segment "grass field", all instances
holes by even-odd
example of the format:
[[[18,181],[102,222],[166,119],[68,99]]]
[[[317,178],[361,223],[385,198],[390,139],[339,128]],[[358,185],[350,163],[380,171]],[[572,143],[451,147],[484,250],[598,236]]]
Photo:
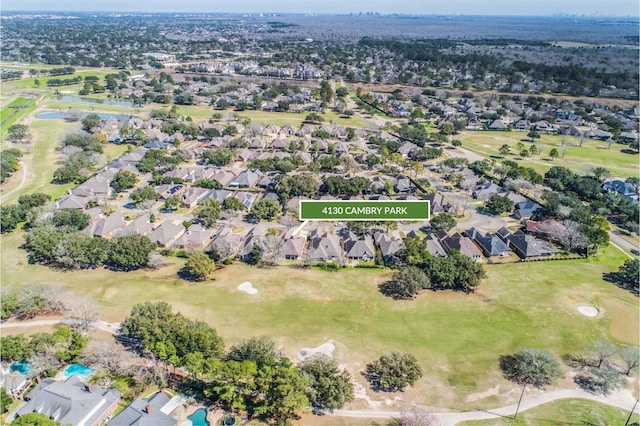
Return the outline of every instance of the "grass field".
[[[246,336],[265,335],[274,338],[285,353],[292,358],[301,347],[314,347],[331,339],[337,347],[334,355],[353,372],[357,381],[365,363],[390,350],[406,351],[415,354],[423,366],[425,376],[416,387],[406,391],[401,399],[452,409],[489,408],[504,401],[496,395],[467,402],[467,396],[499,385],[504,387],[511,403],[515,396],[507,391],[513,387],[499,377],[497,356],[530,346],[545,348],[559,357],[568,352],[579,352],[593,340],[614,335],[617,343],[638,343],[638,329],[620,334],[615,331],[638,323],[637,298],[600,279],[602,273],[616,268],[624,260],[618,252],[610,248],[594,262],[574,261],[502,265],[488,267],[488,277],[476,294],[468,295],[448,292],[426,293],[413,301],[396,301],[383,297],[376,288],[392,274],[378,270],[350,269],[334,273],[285,267],[264,270],[237,263],[215,273],[215,280],[198,284],[181,281],[176,274],[184,260],[169,258],[171,265],[156,271],[117,273],[101,269],[91,271],[63,272],[28,263],[24,252],[16,247],[22,243],[21,233],[4,235],[1,244],[3,256],[2,282],[6,289],[41,283],[57,285],[74,293],[92,295],[102,307],[102,318],[110,322],[123,320],[134,303],[165,300],[189,317],[203,319],[215,327],[230,346]],[[606,309],[602,319],[589,319],[578,313],[577,306],[590,303],[601,307],[609,301],[617,303],[614,313]],[[251,296],[236,290],[242,281],[251,281],[261,293]]]
[[[566,144],[562,146],[562,137],[554,135],[542,135],[541,139],[536,139],[535,145],[542,150],[542,154],[523,158],[521,163],[534,168],[542,174],[555,165],[564,166],[577,172],[586,173],[589,168],[600,166],[607,168],[616,176],[625,177],[638,175],[638,169],[639,155],[621,152],[628,147],[626,145],[614,144],[609,149],[607,143],[601,141],[585,139],[582,147],[579,146],[579,139],[574,137],[566,137]],[[522,141],[528,149],[531,143],[524,132],[512,132],[483,131],[479,132],[464,132],[454,138],[462,141],[462,147],[486,157],[493,157],[498,160],[503,159],[498,150],[503,145],[507,143],[515,153],[515,146],[518,142]],[[560,157],[552,161],[548,154],[554,147],[559,151]],[[521,157],[510,154],[505,159],[516,160]],[[561,154],[566,151],[563,158]]]
[[[490,420],[461,422],[459,426],[505,426],[546,425],[550,426],[561,425],[624,425],[629,415],[629,412],[595,402],[577,399],[567,399],[545,404],[519,413],[516,420],[505,418]],[[631,418],[630,424],[639,421],[640,417],[635,413]]]
[[[19,190],[7,197],[2,197],[2,205],[14,203],[21,194],[37,192],[48,193],[54,200],[65,193],[73,185],[54,185],[50,183],[54,172],[58,167],[59,154],[56,150],[64,134],[74,131],[78,131],[80,127],[78,123],[69,123],[62,120],[40,120],[34,119],[30,127],[32,135],[32,142],[27,146],[28,152],[21,158],[27,165],[28,170],[26,184]],[[14,189],[20,182],[20,177],[24,170],[19,170],[2,185],[2,192],[6,193]]]
[[[24,105],[29,99],[24,97],[20,97],[16,98],[7,105],[7,108],[18,108]]]

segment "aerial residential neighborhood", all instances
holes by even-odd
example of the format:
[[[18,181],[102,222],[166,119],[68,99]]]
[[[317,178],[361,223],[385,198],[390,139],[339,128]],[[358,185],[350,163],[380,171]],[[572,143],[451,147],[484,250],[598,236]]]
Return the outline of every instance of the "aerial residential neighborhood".
[[[640,268],[638,14],[595,19],[567,7],[567,15],[424,15],[429,11],[398,12],[244,13],[181,10],[177,3],[171,13],[127,11],[2,10],[0,214],[1,256],[0,390],[2,425],[411,425],[504,424],[637,424],[640,419],[638,272]],[[409,205],[421,209],[419,217],[406,214]],[[308,216],[312,203],[321,215]]]

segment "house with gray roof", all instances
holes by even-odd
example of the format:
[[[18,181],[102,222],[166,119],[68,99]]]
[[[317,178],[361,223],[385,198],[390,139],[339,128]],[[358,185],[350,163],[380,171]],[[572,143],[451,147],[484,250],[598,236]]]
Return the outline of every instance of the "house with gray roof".
[[[198,204],[208,196],[211,191],[210,189],[192,186],[185,192],[181,195],[181,199],[184,205],[190,208]]]
[[[5,389],[7,393],[11,398],[16,399],[20,399],[25,392],[27,391],[31,384],[31,382],[26,375],[22,374],[17,371],[6,373],[2,372],[0,376],[0,387]]]
[[[68,424],[82,426],[100,426],[109,418],[120,403],[120,392],[114,389],[106,390],[96,385],[90,385],[83,382],[76,376],[70,376],[66,381],[56,381],[52,379],[46,379],[37,384],[33,390],[25,397],[26,403],[17,410],[16,415],[18,417],[31,413],[40,413],[61,424]]]
[[[134,234],[141,235],[146,235],[158,227],[162,222],[151,222],[148,215],[141,215],[127,224],[124,228],[119,230],[115,232],[115,235],[121,236],[124,235],[130,235]]]
[[[286,240],[280,251],[280,257],[289,260],[298,260],[302,257],[306,240],[301,237],[291,237]]]
[[[56,209],[77,209],[84,210],[84,209],[90,200],[88,198],[75,196],[75,195],[70,194],[62,197],[56,201]]]
[[[503,257],[508,256],[511,251],[508,245],[496,235],[487,234],[483,235],[474,228],[472,228],[464,232],[464,235],[472,240],[482,249],[484,256],[489,257],[496,257],[494,256]]]
[[[509,244],[510,248],[521,258],[524,259],[545,257],[552,256],[558,252],[545,242],[523,232],[519,230],[512,234],[506,228],[502,228],[496,233],[499,237]]]
[[[630,201],[637,203],[638,201],[638,194],[635,189],[634,186],[621,180],[617,179],[618,180],[613,180],[603,183],[601,188],[603,192],[614,192],[619,194],[626,198]]]
[[[490,181],[488,181],[478,185],[474,190],[473,197],[477,199],[484,199],[496,194],[500,195],[504,195],[506,190],[500,186]]]
[[[482,253],[475,245],[470,238],[464,236],[456,232],[452,235],[439,239],[442,246],[448,253],[454,250],[458,251],[459,253],[472,259],[477,261],[477,260],[481,259]]]
[[[518,219],[530,219],[536,215],[542,208],[542,206],[532,201],[526,201],[515,204],[514,211],[514,216]]]
[[[344,240],[344,246],[347,258],[354,260],[359,260],[368,261],[374,259],[375,255],[375,251],[373,239],[369,234],[358,238],[354,233],[349,233]]]
[[[159,247],[166,248],[170,247],[173,243],[185,233],[186,229],[182,224],[176,224],[171,221],[165,221],[156,229],[149,235],[150,240],[159,246]]]
[[[501,120],[499,119],[495,119],[488,127],[489,130],[495,130],[504,131],[509,130],[508,126]]]
[[[321,236],[319,230],[317,229],[310,235],[309,254],[309,259],[312,261],[339,261],[343,259],[343,252],[340,239],[338,236],[325,232]]]
[[[378,245],[382,257],[385,262],[395,262],[397,259],[397,254],[404,246],[403,240],[399,238],[395,237],[390,237],[382,232],[377,232],[374,238]]]
[[[107,216],[89,224],[83,231],[88,234],[95,237],[109,238],[119,231],[123,229],[127,224],[121,211],[117,211],[108,216]]]
[[[174,248],[186,250],[200,250],[206,248],[212,243],[214,236],[214,232],[208,230],[200,225],[191,225],[177,240],[174,245]]]
[[[149,398],[137,398],[110,421],[108,422],[108,426],[174,426],[178,423],[175,419],[160,411],[170,400],[169,396],[162,392],[158,392]]]
[[[430,233],[425,239],[427,246],[427,251],[434,257],[446,257],[447,252],[446,251],[436,236]]]
[[[241,187],[249,188],[255,186],[262,176],[262,172],[258,170],[245,170],[228,183],[228,187],[232,187],[243,188]]]

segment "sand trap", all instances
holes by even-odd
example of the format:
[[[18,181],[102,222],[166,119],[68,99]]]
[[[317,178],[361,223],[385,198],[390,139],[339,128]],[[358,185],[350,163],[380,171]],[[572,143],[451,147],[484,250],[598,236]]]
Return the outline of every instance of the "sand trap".
[[[596,317],[599,313],[599,309],[593,306],[584,305],[578,307],[579,312],[585,316],[590,317]]]
[[[319,346],[315,348],[303,348],[299,350],[297,355],[299,359],[303,361],[308,358],[318,353],[326,355],[332,358],[332,354],[335,349],[335,345],[329,342]]]
[[[242,282],[238,287],[239,290],[245,292],[249,294],[256,294],[259,292],[258,289],[254,288],[252,283],[250,282]]]

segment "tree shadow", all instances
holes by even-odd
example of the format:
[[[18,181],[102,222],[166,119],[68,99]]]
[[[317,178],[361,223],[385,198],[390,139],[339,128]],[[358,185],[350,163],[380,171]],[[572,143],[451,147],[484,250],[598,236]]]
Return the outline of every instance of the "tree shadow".
[[[415,296],[409,296],[405,294],[395,281],[387,281],[379,284],[378,288],[381,294],[385,296],[393,298],[395,300],[411,300],[415,298]]]

